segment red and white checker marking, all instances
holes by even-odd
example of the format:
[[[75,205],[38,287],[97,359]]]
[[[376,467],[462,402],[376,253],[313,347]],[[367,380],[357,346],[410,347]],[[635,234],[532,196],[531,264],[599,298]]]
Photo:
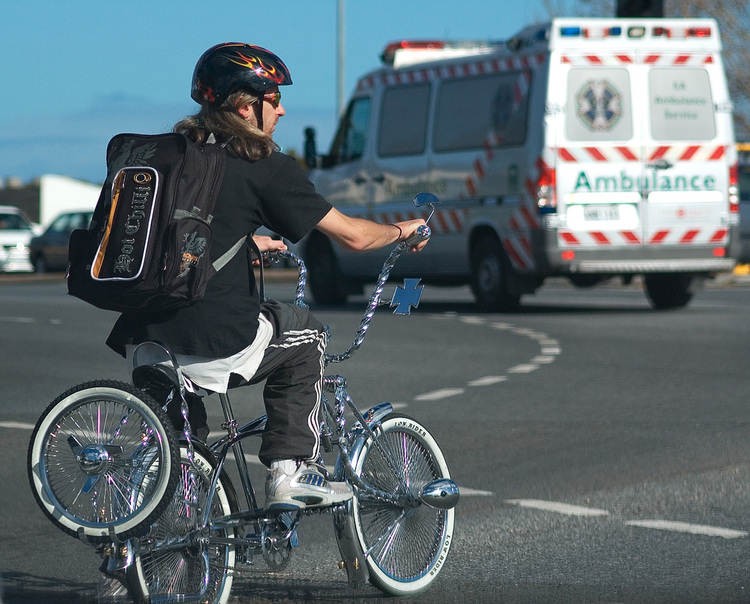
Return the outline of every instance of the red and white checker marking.
[[[560,230],[558,234],[560,245],[567,247],[609,247],[621,245],[715,245],[719,246],[728,244],[728,229],[711,227],[703,229],[693,227],[681,228],[660,229],[654,233],[644,242],[636,232],[615,230],[607,231],[576,231]]]

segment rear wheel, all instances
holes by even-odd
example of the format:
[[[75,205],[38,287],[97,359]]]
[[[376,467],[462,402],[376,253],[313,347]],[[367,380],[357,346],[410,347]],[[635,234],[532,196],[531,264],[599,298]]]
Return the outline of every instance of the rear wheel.
[[[449,471],[443,455],[437,443],[427,430],[416,421],[403,415],[391,414],[381,423],[381,429],[376,430],[377,444],[369,438],[355,462],[355,471],[365,483],[381,491],[394,494],[411,504],[401,506],[360,490],[352,503],[356,531],[362,550],[368,554],[366,559],[371,582],[384,592],[395,595],[410,595],[426,590],[434,580],[444,565],[453,538],[454,510],[435,509],[416,501],[421,489],[430,482],[442,478],[449,478]]]
[[[176,493],[164,513],[152,526],[147,535],[135,545],[135,561],[127,570],[128,583],[136,601],[155,601],[161,598],[215,604],[224,604],[228,601],[232,585],[235,560],[235,545],[206,542],[206,538],[234,538],[234,529],[224,529],[210,532],[201,526],[216,463],[214,455],[204,446],[194,441],[193,464],[189,460],[186,444],[181,449],[180,477]],[[211,505],[210,519],[228,515],[238,510],[235,492],[229,478],[221,474]],[[150,546],[188,535],[194,538],[180,546],[161,545],[149,551]]]
[[[138,535],[168,505],[177,484],[178,447],[175,435],[164,412],[147,394],[126,383],[111,381],[100,381],[82,384],[67,391],[50,404],[40,418],[32,434],[28,455],[28,471],[33,493],[39,505],[53,523],[67,533],[94,542],[104,542]],[[149,488],[141,488],[145,481]]]
[[[485,235],[473,244],[471,252],[471,288],[477,303],[481,310],[492,312],[517,309],[520,301],[520,295],[509,292],[508,282],[511,269],[499,240],[495,236],[490,237]]]
[[[693,275],[682,273],[673,273],[671,274],[649,274],[645,275],[644,279],[647,296],[653,308],[660,310],[665,310],[684,307],[689,303],[693,296]]]

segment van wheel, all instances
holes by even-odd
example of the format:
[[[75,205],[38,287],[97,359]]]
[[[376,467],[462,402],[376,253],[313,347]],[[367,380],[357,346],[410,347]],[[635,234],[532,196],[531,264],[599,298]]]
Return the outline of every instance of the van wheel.
[[[645,287],[647,296],[653,308],[659,310],[664,310],[685,307],[692,298],[694,292],[691,286],[693,281],[693,275],[682,273],[674,273],[672,274],[648,274],[644,276]]]
[[[347,295],[343,285],[343,278],[336,258],[329,242],[321,237],[313,237],[306,247],[305,259],[307,266],[311,292],[316,303],[323,305],[343,305],[346,301]]]
[[[42,254],[38,254],[34,261],[34,272],[42,274],[48,272],[47,264]]]
[[[485,236],[477,241],[471,252],[471,288],[478,306],[482,310],[490,312],[512,310],[518,307],[520,299],[520,295],[508,292],[508,276],[511,269],[498,239]]]

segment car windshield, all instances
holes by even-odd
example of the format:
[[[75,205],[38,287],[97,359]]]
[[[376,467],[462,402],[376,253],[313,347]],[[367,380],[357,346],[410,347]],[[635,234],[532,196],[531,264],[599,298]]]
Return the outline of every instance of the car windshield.
[[[21,215],[13,213],[0,213],[0,230],[20,230],[31,231],[32,227]]]

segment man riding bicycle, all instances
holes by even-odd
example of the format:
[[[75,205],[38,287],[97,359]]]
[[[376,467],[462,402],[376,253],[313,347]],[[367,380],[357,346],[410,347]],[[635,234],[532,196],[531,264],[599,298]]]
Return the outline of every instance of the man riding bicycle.
[[[328,481],[314,463],[319,453],[318,419],[327,335],[324,326],[306,309],[273,301],[260,302],[250,254],[237,254],[208,284],[204,297],[190,307],[144,315],[120,315],[106,343],[131,361],[133,348],[143,341],[156,340],[169,346],[190,382],[207,391],[225,392],[229,387],[264,382],[264,402],[268,419],[259,454],[260,459],[270,470],[266,483],[266,508],[285,509],[325,506],[352,498],[348,484]],[[295,159],[280,152],[272,137],[279,119],[285,115],[279,87],[293,84],[290,73],[280,58],[262,47],[239,43],[221,43],[202,54],[194,70],[191,97],[201,105],[199,112],[177,123],[174,128],[198,144],[215,143],[223,146],[228,157],[212,223],[211,258],[220,258],[237,240],[263,226],[295,243],[316,228],[347,250],[366,252],[408,239],[424,221],[416,219],[387,225],[343,215],[319,195]],[[205,413],[197,393],[188,393],[191,426],[197,435],[208,435]],[[261,252],[285,249],[283,242],[266,237],[253,238]],[[178,427],[182,427],[178,408],[170,414]],[[410,249],[419,252],[426,244],[426,240]]]

